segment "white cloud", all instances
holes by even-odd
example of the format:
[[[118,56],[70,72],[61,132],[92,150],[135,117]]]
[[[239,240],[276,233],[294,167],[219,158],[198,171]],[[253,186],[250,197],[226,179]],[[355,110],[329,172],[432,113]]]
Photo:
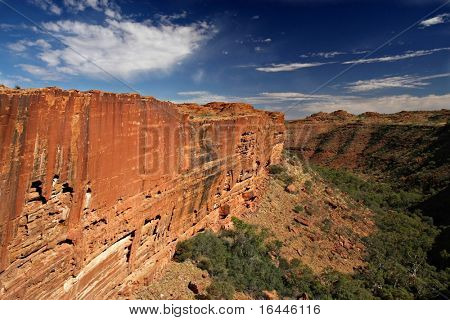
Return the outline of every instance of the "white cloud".
[[[114,1],[110,0],[64,0],[63,2],[66,8],[71,11],[75,12],[80,12],[90,8],[91,9],[104,13],[107,17],[119,19],[122,17],[120,8]]]
[[[123,18],[119,19],[107,18],[104,24],[93,24],[67,20],[55,22],[44,23],[43,27],[63,42],[62,48],[53,48],[41,42],[33,44],[40,46],[42,50],[37,56],[51,68],[51,74],[58,72],[76,75],[83,75],[95,77],[102,77],[104,73],[97,65],[113,75],[129,79],[141,74],[152,72],[167,72],[198,49],[203,42],[211,37],[215,32],[214,27],[204,22],[199,22],[186,25],[180,25],[168,22],[164,23],[153,24],[149,21],[137,22]],[[10,50],[23,51],[32,44],[25,42],[21,42],[11,45]],[[40,73],[28,66],[25,70],[32,70],[34,75]],[[79,10],[84,9],[84,4],[80,4]],[[100,1],[95,1],[90,4],[94,5]]]
[[[421,76],[423,77],[407,75],[403,76],[387,77],[383,78],[366,80],[362,80],[351,83],[346,86],[347,89],[352,92],[364,92],[381,89],[390,88],[420,88],[431,84],[425,80],[437,79],[438,78],[449,77],[450,73],[444,73],[442,74],[438,74],[427,76]]]
[[[63,0],[64,6],[69,9],[77,12],[79,11],[83,11],[89,8],[99,11],[101,11],[109,7],[109,8],[114,7],[114,9],[118,8],[114,1],[108,0]]]
[[[7,76],[3,75],[0,71],[0,84],[2,84],[6,86],[11,88],[16,86],[17,85],[21,85],[21,86],[27,83],[31,82],[31,79],[18,75],[11,75]]]
[[[56,81],[61,80],[63,79],[60,73],[44,68],[38,66],[26,64],[21,64],[17,65],[19,67],[23,70],[33,75],[41,80],[48,81]]]
[[[347,54],[346,52],[336,51],[331,51],[329,52],[319,52],[313,53],[303,54],[299,57],[305,58],[316,57],[320,57],[328,59],[331,58],[335,57],[335,56]]]
[[[259,94],[262,100],[271,101],[285,102],[286,101],[307,101],[316,99],[322,97],[327,97],[323,95],[313,95],[296,92],[264,92]]]
[[[48,42],[43,39],[39,39],[35,41],[21,40],[20,40],[14,43],[11,43],[7,45],[8,49],[9,49],[16,52],[22,52],[26,51],[29,47],[39,47],[43,49],[49,49],[52,47],[51,46]]]
[[[34,26],[27,25],[23,23],[19,24],[0,23],[0,29],[7,31],[14,30],[28,30],[26,29],[36,30],[36,27]]]
[[[420,26],[423,28],[429,27],[431,26],[445,23],[449,21],[450,14],[445,13],[440,15],[439,15],[429,19],[425,20],[420,23]]]
[[[250,40],[248,41],[255,43],[268,43],[272,42],[272,39],[270,38],[250,38]]]
[[[295,111],[305,113],[330,112],[338,110],[344,110],[356,114],[367,112],[392,113],[403,111],[432,110],[450,109],[450,94],[445,95],[430,95],[421,97],[408,95],[387,96],[374,98],[366,98],[354,97],[350,98],[346,97],[336,97],[332,100],[328,101],[315,102],[298,105],[291,113]]]
[[[9,79],[4,78],[2,73],[0,71],[0,85],[4,85],[8,87],[12,87],[14,86],[13,82]]]
[[[301,58],[306,58],[319,57],[327,59],[333,58],[340,55],[357,55],[367,53],[370,51],[361,51],[355,50],[351,52],[338,51],[318,52],[314,52],[300,55]]]
[[[172,102],[179,103],[190,103],[205,104],[210,102],[227,101],[231,101],[230,97],[219,95],[214,94],[207,91],[187,91],[183,92],[179,92],[176,94],[183,98],[172,100]]]
[[[251,17],[252,20],[256,20],[260,19],[260,16],[259,15],[255,15]]]
[[[175,20],[183,19],[187,17],[187,12],[185,11],[180,12],[182,13],[171,14],[173,15],[168,15],[156,14],[155,17],[161,21],[164,22],[171,22]]]
[[[15,85],[11,80],[2,78],[0,76],[0,85],[5,85],[7,87],[11,88],[15,86]]]
[[[32,82],[32,80],[26,77],[25,77],[18,75],[12,75],[10,76],[9,77],[9,78],[19,82],[22,83],[27,83]]]
[[[179,103],[183,102],[204,104],[213,101],[242,102],[257,105],[264,105],[283,104],[291,102],[297,102],[312,101],[332,99],[332,96],[322,95],[312,95],[295,92],[266,92],[260,93],[254,96],[228,96],[220,95],[206,91],[187,91],[183,92],[178,92],[177,95],[185,98],[172,100],[172,102]]]
[[[272,64],[268,66],[264,67],[257,67],[256,69],[257,71],[266,72],[283,72],[292,71],[305,68],[309,68],[323,65],[328,63],[293,63],[289,64]]]
[[[51,0],[29,0],[29,2],[36,6],[37,6],[48,13],[51,13],[57,15],[61,15],[62,11],[62,9],[56,4]]]
[[[439,48],[427,50],[409,51],[402,54],[381,57],[375,58],[369,58],[346,61],[338,63],[347,64],[364,64],[388,62],[392,62],[401,60],[414,58],[423,56],[427,56],[439,52],[446,51],[450,51],[450,47],[443,48]],[[301,63],[279,64],[272,64],[268,66],[260,67],[262,66],[256,67],[256,70],[264,72],[285,72],[297,70],[299,69],[320,66],[328,64],[334,64],[339,62],[324,62],[322,63]],[[334,51],[332,52],[322,52],[307,54],[309,55],[304,54],[300,56],[304,58],[315,57],[331,58],[332,57],[343,54],[348,54],[344,52]],[[364,51],[360,51],[351,53],[352,54],[358,54],[367,53]]]
[[[343,96],[323,95],[314,95],[297,92],[265,92],[252,96],[247,97],[225,96],[219,95],[206,91],[189,91],[177,93],[184,99],[171,100],[176,103],[186,102],[203,104],[214,101],[241,102],[250,103],[268,110],[286,112],[286,117],[292,119],[319,112],[330,112],[338,110],[344,110],[356,114],[367,112],[393,113],[402,111],[425,110],[437,110],[450,108],[450,94],[440,95],[414,96],[406,95],[383,96],[374,98],[370,98],[347,95]]]
[[[384,62],[391,62],[418,57],[430,55],[437,52],[445,51],[449,51],[450,47],[445,47],[447,48],[440,48],[428,50],[426,50],[410,51],[403,54],[373,58],[355,60],[343,62],[343,64],[364,64]]]
[[[317,56],[326,58],[329,59],[327,58],[332,58],[338,55],[346,54],[343,52],[333,51],[335,52],[320,52],[316,54]]]

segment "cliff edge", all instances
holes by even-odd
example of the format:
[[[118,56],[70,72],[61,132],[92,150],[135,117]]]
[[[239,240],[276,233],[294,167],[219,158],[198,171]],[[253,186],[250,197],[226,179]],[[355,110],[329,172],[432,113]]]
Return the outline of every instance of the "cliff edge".
[[[119,297],[135,286],[152,281],[171,258],[177,242],[207,228],[217,229],[230,224],[230,217],[254,211],[267,180],[267,167],[279,161],[283,147],[285,131],[283,114],[255,110],[250,105],[219,103],[204,105],[178,105],[135,94],[118,94],[95,91],[83,92],[54,88],[18,90],[0,87],[0,299],[102,299]]]

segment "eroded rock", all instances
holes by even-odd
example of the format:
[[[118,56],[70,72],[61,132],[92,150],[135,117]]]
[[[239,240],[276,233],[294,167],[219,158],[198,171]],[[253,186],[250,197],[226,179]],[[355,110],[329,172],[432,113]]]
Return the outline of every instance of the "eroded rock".
[[[243,104],[213,103],[205,106],[191,105],[178,105],[135,94],[116,94],[97,91],[64,91],[56,88],[16,90],[0,87],[0,135],[1,139],[0,188],[0,299],[108,299],[130,291],[130,287],[151,282],[171,258],[177,242],[207,228],[218,229],[229,224],[232,216],[250,213],[256,208],[257,201],[246,201],[242,194],[252,192],[256,200],[264,189],[267,172],[266,167],[279,161],[284,141],[284,120],[282,114],[260,111]]]

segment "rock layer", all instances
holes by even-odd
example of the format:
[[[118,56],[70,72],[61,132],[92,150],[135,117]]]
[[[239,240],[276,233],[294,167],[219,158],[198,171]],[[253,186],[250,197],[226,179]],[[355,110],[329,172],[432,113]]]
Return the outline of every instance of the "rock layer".
[[[281,114],[254,110],[251,106],[242,104],[212,103],[204,106],[175,104],[133,94],[117,94],[98,92],[65,91],[55,88],[32,90],[14,90],[2,87],[0,94],[0,299],[103,299],[120,297],[137,285],[153,280],[171,257],[177,242],[207,228],[216,229],[229,224],[231,216],[237,216],[255,209],[267,177],[266,167],[279,161],[284,141],[284,120]]]
[[[355,169],[373,175],[388,176],[397,182],[402,183],[406,186],[438,190],[447,186],[450,181],[450,110],[435,111],[403,112],[392,114],[366,113],[356,116],[343,111],[338,111],[331,113],[319,113],[302,120],[290,121],[286,123],[287,131],[286,148],[301,152],[303,158],[317,164],[340,168]]]

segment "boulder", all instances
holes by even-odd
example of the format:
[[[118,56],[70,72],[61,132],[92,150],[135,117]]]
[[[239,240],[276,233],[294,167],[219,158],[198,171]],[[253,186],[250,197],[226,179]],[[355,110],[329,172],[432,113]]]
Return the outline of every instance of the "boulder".
[[[293,184],[290,184],[284,189],[288,192],[292,194],[294,194],[298,192],[298,191],[297,187]]]
[[[263,293],[263,295],[266,300],[280,300],[279,296],[276,290],[268,291],[269,290],[265,290],[261,292]]]
[[[295,217],[294,220],[296,222],[304,226],[309,226],[310,224],[310,223],[307,219],[299,217]]]

